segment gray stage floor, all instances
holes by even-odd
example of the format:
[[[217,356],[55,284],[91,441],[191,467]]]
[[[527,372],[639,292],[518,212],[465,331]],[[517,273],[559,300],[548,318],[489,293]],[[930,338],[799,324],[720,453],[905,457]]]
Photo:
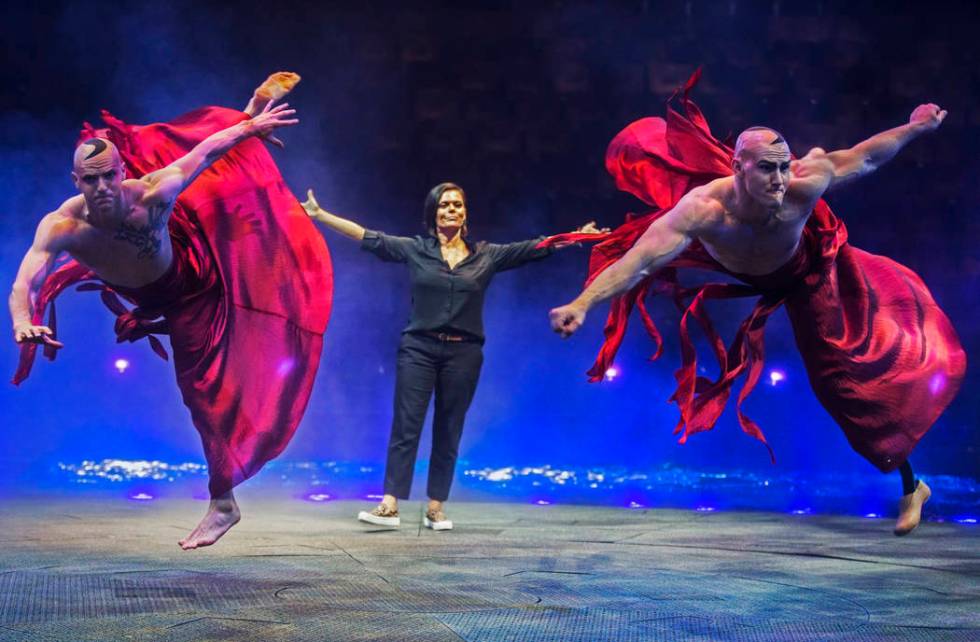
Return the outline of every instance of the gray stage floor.
[[[974,526],[926,522],[911,537],[894,538],[889,520],[742,512],[729,513],[472,503],[451,505],[458,530],[438,534],[419,528],[419,502],[404,503],[400,531],[369,530],[352,519],[365,503],[339,502],[318,503],[244,496],[244,520],[213,548],[184,552],[175,545],[203,513],[203,501],[160,500],[143,504],[116,499],[44,497],[0,501],[0,640],[433,640],[437,641],[766,640],[980,640],[980,529]]]

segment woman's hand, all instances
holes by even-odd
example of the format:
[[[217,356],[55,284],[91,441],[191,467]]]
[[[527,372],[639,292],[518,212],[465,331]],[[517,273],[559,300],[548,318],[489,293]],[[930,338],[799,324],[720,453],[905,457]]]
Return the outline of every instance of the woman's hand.
[[[597,228],[594,220],[589,222],[574,230],[571,234],[597,234],[602,235],[611,233],[609,228]],[[570,241],[558,241],[553,244],[554,249],[561,249],[573,245],[577,246],[581,244]]]
[[[336,215],[321,208],[316,199],[312,189],[308,189],[307,194],[307,200],[301,203],[301,205],[311,219],[318,222],[322,223],[326,228],[359,242],[363,240],[366,230],[359,224]]]
[[[325,213],[320,207],[316,200],[312,189],[308,189],[307,195],[308,197],[306,201],[301,203],[302,206],[310,218],[317,221],[322,220],[321,214]]]

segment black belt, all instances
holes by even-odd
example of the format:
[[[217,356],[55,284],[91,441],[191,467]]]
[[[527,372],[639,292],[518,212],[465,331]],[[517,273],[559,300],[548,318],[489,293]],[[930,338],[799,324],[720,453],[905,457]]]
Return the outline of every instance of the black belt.
[[[473,341],[473,338],[467,335],[430,331],[426,331],[421,333],[428,337],[444,342],[464,342]]]

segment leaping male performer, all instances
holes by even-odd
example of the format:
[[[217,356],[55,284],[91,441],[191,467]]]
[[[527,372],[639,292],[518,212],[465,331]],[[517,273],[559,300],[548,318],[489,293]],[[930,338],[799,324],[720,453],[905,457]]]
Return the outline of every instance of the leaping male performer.
[[[683,313],[680,330],[683,365],[677,372],[678,388],[671,399],[679,405],[681,439],[712,428],[724,408],[736,377],[748,373],[738,399],[738,418],[743,431],[766,443],[760,427],[742,413],[741,404],[762,375],[764,323],[784,303],[816,397],[844,431],[852,447],[883,472],[899,469],[904,487],[894,534],[905,535],[919,525],[922,507],[932,492],[923,480],[916,480],[907,457],[955,396],[963,379],[967,359],[951,324],[916,273],[887,258],[870,254],[848,244],[846,228],[821,198],[831,188],[874,171],[912,140],[939,127],[948,113],[932,103],[915,108],[908,123],[876,135],[848,149],[829,153],[817,147],[795,161],[784,136],[770,127],[751,127],[740,134],[733,150],[713,137],[703,116],[687,95],[698,79],[697,72],[683,89],[682,113],[670,108],[666,119],[646,118],[630,124],[610,144],[605,163],[620,187],[659,209],[629,221],[593,248],[588,286],[573,302],[550,311],[552,328],[566,338],[576,331],[595,304],[615,296],[606,327],[606,342],[590,374],[600,379],[619,348],[630,310],[637,305],[660,350],[660,336],[642,301],[647,292],[671,293]],[[757,305],[727,350],[706,314],[705,300],[759,295]],[[699,376],[688,324],[700,323],[719,362],[720,375],[714,380]],[[677,267],[714,270],[742,281],[683,288],[677,283]]]
[[[154,350],[166,359],[166,351],[153,334],[169,334],[179,388],[202,439],[209,475],[210,506],[198,526],[179,543],[185,550],[212,544],[241,519],[232,489],[285,449],[305,409],[318,365],[330,304],[332,283],[327,246],[287,187],[261,139],[282,146],[273,131],[299,122],[287,104],[272,106],[300,80],[298,75],[280,71],[257,88],[245,111],[206,107],[169,122],[144,126],[127,125],[103,111],[108,128],[97,131],[87,124],[74,154],[72,178],[79,192],[43,218],[18,271],[9,299],[15,341],[22,344],[20,365],[13,381],[18,384],[28,376],[38,344],[50,358],[64,345],[56,339],[53,300],[67,286],[82,282],[80,289],[97,289],[116,316],[118,341],[148,338]],[[50,321],[44,323],[45,308],[50,308]],[[119,298],[137,306],[130,310]]]

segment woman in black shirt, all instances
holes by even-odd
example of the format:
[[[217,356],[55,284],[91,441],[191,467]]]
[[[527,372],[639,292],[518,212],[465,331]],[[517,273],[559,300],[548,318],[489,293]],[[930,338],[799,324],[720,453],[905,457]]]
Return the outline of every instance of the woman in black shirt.
[[[495,274],[550,255],[553,250],[535,248],[543,238],[506,244],[467,241],[467,213],[463,190],[453,183],[443,183],[433,188],[425,199],[423,224],[428,233],[426,237],[398,237],[371,230],[321,209],[310,190],[304,208],[311,217],[343,235],[361,242],[361,247],[386,261],[408,263],[412,292],[412,310],[408,326],[403,331],[397,362],[393,424],[389,443],[382,503],[372,511],[359,513],[359,520],[378,525],[399,526],[397,499],[408,499],[420,435],[430,398],[435,391],[432,449],[427,489],[429,500],[424,525],[437,531],[453,528],[443,509],[452,481],[464,419],[475,390],[483,360],[482,347],[484,340],[482,313],[485,292]],[[599,232],[591,222],[575,231],[589,233]]]

